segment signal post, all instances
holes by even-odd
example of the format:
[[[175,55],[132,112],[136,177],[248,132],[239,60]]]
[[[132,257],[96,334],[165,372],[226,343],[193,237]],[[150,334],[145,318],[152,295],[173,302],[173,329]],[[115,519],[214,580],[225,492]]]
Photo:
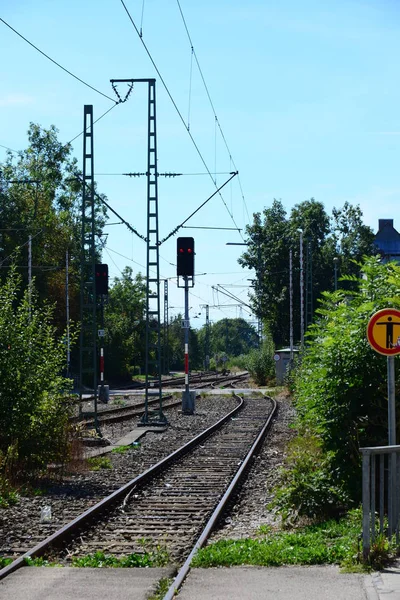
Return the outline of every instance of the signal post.
[[[108,296],[108,264],[95,264],[95,276],[96,296],[100,298],[101,324],[101,329],[98,330],[98,334],[100,339],[100,383],[98,396],[100,401],[104,403],[108,403],[108,386],[104,386],[104,333],[105,335],[104,326],[104,298]]]
[[[189,287],[194,287],[194,239],[191,237],[180,237],[177,241],[177,265],[178,287],[184,287],[185,293],[184,303],[185,309],[185,317],[182,325],[184,329],[185,359],[185,389],[182,395],[182,413],[192,415],[195,411],[195,392],[190,392],[189,383],[189,330],[190,326],[189,315]],[[182,277],[184,282],[184,286],[180,285],[180,277]]]

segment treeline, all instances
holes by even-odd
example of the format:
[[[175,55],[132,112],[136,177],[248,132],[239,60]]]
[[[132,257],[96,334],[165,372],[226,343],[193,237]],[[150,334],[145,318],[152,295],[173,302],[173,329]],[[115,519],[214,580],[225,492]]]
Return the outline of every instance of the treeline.
[[[71,147],[60,143],[54,125],[47,130],[31,122],[28,132],[28,148],[17,153],[8,152],[0,168],[0,283],[5,283],[12,266],[19,272],[18,294],[21,299],[28,284],[29,262],[39,304],[45,302],[53,307],[52,320],[60,337],[66,328],[66,263],[68,254],[69,303],[71,321],[78,326],[80,315],[79,304],[81,232],[82,175],[76,159],[71,156]],[[146,280],[141,274],[134,276],[131,268],[126,267],[120,276],[110,283],[110,291],[104,309],[106,378],[113,380],[130,379],[133,374],[144,370],[145,358],[145,306]],[[225,319],[209,326],[209,345],[207,349],[205,330],[190,329],[190,362],[192,370],[204,368],[206,353],[210,355],[211,365],[218,368],[225,366],[224,357],[244,355],[259,345],[255,329],[243,319]],[[167,328],[162,323],[162,347],[163,369],[180,370],[184,367],[182,316],[178,315],[169,321]],[[95,203],[96,261],[101,262],[101,240],[106,219],[105,196],[96,192]],[[78,374],[79,349],[76,343],[72,348],[70,369],[71,375]]]
[[[353,206],[347,202],[340,208],[334,208],[330,217],[322,203],[312,198],[294,206],[288,215],[280,200],[274,200],[272,206],[254,214],[253,223],[246,228],[248,246],[238,263],[255,271],[251,301],[253,309],[258,318],[262,319],[271,334],[276,345],[281,347],[289,344],[290,329],[289,256],[291,249],[293,260],[293,304],[294,338],[297,343],[301,338],[300,323],[300,231],[303,239],[304,320],[305,328],[313,321],[318,302],[323,292],[333,290],[335,285],[335,268],[339,280],[344,277],[359,276],[359,269],[358,263],[363,257],[377,254],[377,250],[373,243],[374,235],[373,230],[362,222],[362,212],[359,206]],[[351,289],[355,285],[349,280],[339,282],[341,289]]]

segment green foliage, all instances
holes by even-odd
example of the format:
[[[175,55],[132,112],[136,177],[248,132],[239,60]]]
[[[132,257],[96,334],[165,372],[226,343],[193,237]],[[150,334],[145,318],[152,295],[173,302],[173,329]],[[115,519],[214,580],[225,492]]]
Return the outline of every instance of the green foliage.
[[[49,560],[43,557],[41,557],[31,558],[30,556],[24,558],[24,562],[26,566],[33,567],[62,567],[63,565],[59,563]]]
[[[133,553],[126,556],[119,557],[109,554],[105,554],[99,551],[93,554],[90,554],[84,557],[72,557],[72,567],[80,567],[103,568],[107,567],[116,568],[149,567],[159,567],[167,565],[168,559],[166,553],[160,550],[141,553]]]
[[[13,489],[11,487],[7,479],[0,477],[0,508],[7,508],[18,503],[19,499],[19,494]]]
[[[0,557],[0,569],[4,568],[5,567],[13,562],[13,559],[9,558],[6,558]]]
[[[21,278],[12,267],[7,279],[0,287],[0,345],[2,358],[0,362],[0,413],[2,417],[2,424],[0,432],[0,475],[16,479],[24,472],[28,474],[41,469],[49,462],[65,460],[66,456],[69,425],[69,418],[72,408],[70,399],[62,390],[67,389],[69,382],[60,376],[65,360],[65,347],[62,339],[57,339],[52,321],[52,310],[49,306],[40,307],[33,285],[30,290],[21,290]]]
[[[123,454],[131,450],[140,448],[140,442],[133,442],[132,444],[128,445],[119,446],[113,449],[112,452],[113,453],[119,454]]]
[[[161,578],[157,584],[155,592],[150,597],[149,595],[148,600],[163,600],[170,586],[172,585],[173,579],[169,578]]]
[[[88,458],[87,461],[91,471],[98,471],[104,469],[111,469],[113,468],[111,460],[109,458],[102,456],[98,456],[100,457],[96,457]]]
[[[229,358],[247,354],[251,350],[257,348],[259,343],[257,333],[254,327],[242,318],[229,319],[225,318],[209,325],[209,334],[210,342],[209,349],[210,357],[218,354],[225,355]],[[206,325],[199,332],[199,344],[204,350],[205,357]]]
[[[335,456],[333,452],[322,453],[320,439],[303,432],[300,436],[296,437],[289,445],[284,467],[281,471],[281,483],[274,491],[275,496],[269,508],[277,508],[284,522],[291,521],[299,516],[304,516],[315,519],[323,517],[336,515],[349,502],[349,498],[344,489],[340,477],[340,470],[335,463]]]
[[[246,362],[246,368],[255,381],[259,385],[265,385],[275,378],[275,362],[273,358],[274,352],[274,346],[270,335],[266,334],[261,348],[253,350],[247,355]]]
[[[288,217],[281,201],[274,199],[271,206],[264,209],[262,213],[255,213],[253,223],[246,228],[248,246],[238,262],[244,267],[252,268],[256,274],[253,284],[253,292],[251,302],[256,315],[267,323],[276,345],[281,347],[289,343],[290,300],[289,295],[289,253],[292,249],[293,265],[293,304],[294,340],[300,340],[300,294],[295,291],[300,289],[300,240],[299,229],[303,230],[303,251],[304,269],[307,265],[307,256],[312,256],[312,301],[315,310],[319,298],[324,291],[334,289],[334,258],[338,258],[339,286],[344,289],[353,289],[351,282],[342,283],[341,276],[358,275],[358,267],[354,261],[360,261],[364,255],[372,255],[377,252],[373,244],[374,235],[371,229],[362,223],[362,212],[358,206],[354,207],[347,202],[339,209],[334,208],[331,218],[326,212],[322,203],[312,198],[294,206]]]
[[[267,530],[265,536],[261,531],[259,538],[255,539],[244,538],[239,540],[221,540],[198,551],[192,562],[192,567],[211,567],[244,565],[277,566],[293,564],[313,565],[318,564],[340,564],[344,561],[356,563],[357,557],[356,541],[361,529],[361,511],[354,511],[346,518],[339,521],[333,520],[289,532],[280,531],[275,533]]]
[[[105,343],[105,351],[107,358],[105,362],[106,377],[115,379],[124,380],[130,379],[132,366],[136,364],[144,364],[145,332],[145,322],[144,317],[146,285],[140,273],[133,278],[133,270],[127,266],[122,273],[122,278],[115,278],[113,286],[109,290],[108,302],[105,308],[105,328],[106,332]]]
[[[318,313],[319,319],[311,328],[307,340],[307,347],[294,377],[295,404],[298,416],[298,426],[301,432],[307,432],[318,441],[320,452],[318,463],[322,478],[328,478],[336,491],[342,490],[338,496],[339,505],[348,495],[349,501],[359,502],[361,494],[361,467],[359,447],[385,445],[387,441],[387,369],[386,358],[372,350],[367,341],[366,332],[368,321],[377,310],[387,307],[400,307],[400,267],[393,263],[381,264],[378,258],[369,258],[361,265],[362,275],[356,282],[359,288],[350,295],[341,290],[334,293],[325,293]],[[304,471],[307,455],[298,456],[298,472]],[[299,478],[293,475],[298,485],[303,485]],[[313,476],[310,459],[309,477]],[[322,496],[321,511],[326,501]],[[291,497],[295,498],[295,492],[291,492]]]
[[[40,299],[46,299],[56,303],[53,319],[59,331],[64,330],[65,318],[65,271],[59,267],[65,264],[66,249],[69,251],[70,284],[69,289],[71,318],[78,322],[79,314],[79,284],[80,242],[81,230],[80,226],[82,181],[76,176],[81,175],[76,159],[71,157],[72,147],[61,143],[57,137],[58,131],[53,125],[46,129],[30,122],[28,133],[28,147],[17,154],[9,153],[0,167],[0,212],[3,231],[1,237],[1,252],[3,257],[14,256],[15,249],[19,247],[23,249],[18,260],[19,265],[27,265],[27,242],[29,233],[32,233],[32,264],[45,267],[35,270],[37,291]],[[101,234],[105,218],[105,206],[95,197],[95,222],[96,234]],[[21,271],[24,287],[27,285],[28,271],[25,267]],[[0,273],[0,279],[4,279],[7,269],[3,268]],[[8,267],[10,263],[6,259],[2,267]],[[101,238],[96,235],[96,241]]]

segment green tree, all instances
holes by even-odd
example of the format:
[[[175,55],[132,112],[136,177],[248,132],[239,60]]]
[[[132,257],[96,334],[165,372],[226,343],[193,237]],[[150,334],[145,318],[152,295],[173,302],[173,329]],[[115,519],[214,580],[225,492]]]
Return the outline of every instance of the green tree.
[[[247,354],[253,349],[257,348],[259,344],[258,335],[253,326],[248,323],[245,319],[241,318],[231,319],[225,318],[209,325],[210,341],[210,356],[218,354],[224,354],[230,357],[235,357]],[[205,324],[198,333],[199,341],[199,345],[202,349],[202,361],[204,364],[205,354],[205,346],[206,328]]]
[[[241,265],[255,270],[251,302],[256,315],[266,323],[277,346],[287,345],[289,341],[289,252],[292,248],[293,268],[293,316],[295,341],[300,339],[300,259],[299,230],[303,231],[304,300],[310,302],[311,315],[305,314],[306,319],[314,313],[318,305],[318,301],[325,290],[334,290],[334,257],[339,259],[339,276],[356,275],[358,267],[354,261],[360,261],[362,256],[375,254],[372,230],[362,223],[362,212],[358,206],[354,207],[346,202],[342,209],[334,209],[332,218],[327,214],[322,203],[312,198],[294,206],[288,218],[281,201],[274,200],[271,207],[264,210],[262,215],[258,213],[254,214],[253,224],[246,227],[248,247],[239,260]],[[344,283],[343,287],[349,288],[349,284]]]
[[[40,306],[35,289],[22,288],[22,277],[16,273],[16,268],[12,267],[8,276],[0,285],[0,346],[1,350],[0,373],[0,412],[1,418],[0,441],[0,470],[7,470],[16,479],[26,472],[31,474],[45,467],[48,462],[64,460],[66,456],[68,437],[68,419],[71,407],[66,394],[62,392],[67,383],[60,375],[65,363],[65,347],[62,338],[57,338],[52,323],[53,318],[52,309],[48,306]]]
[[[28,279],[28,236],[32,235],[32,262],[39,298],[57,302],[54,317],[60,331],[65,325],[65,252],[69,249],[71,316],[77,321],[79,314],[79,272],[80,256],[82,180],[76,159],[71,156],[72,147],[68,144],[64,146],[57,138],[58,131],[53,125],[48,129],[42,129],[39,125],[31,123],[28,132],[29,147],[15,155],[9,152],[4,163],[0,165],[0,228],[2,229],[0,241],[0,257],[4,267],[8,266],[17,248],[21,248],[19,268],[25,285]],[[105,207],[97,197],[95,203],[95,230],[99,241],[105,219]],[[0,277],[4,277],[5,268],[1,270]]]
[[[140,273],[133,277],[133,270],[127,266],[122,273],[121,278],[115,278],[114,282],[109,291],[108,301],[104,311],[104,320],[106,333],[105,344],[105,375],[107,379],[117,380],[131,378],[133,365],[144,367],[145,343],[145,312],[146,284]]]
[[[285,210],[281,201],[274,199],[271,208],[264,209],[263,214],[255,213],[253,224],[246,227],[248,245],[247,249],[239,259],[239,264],[255,271],[251,301],[255,314],[267,322],[276,343],[281,344],[287,337],[286,331],[289,320],[289,300],[288,296],[289,278],[289,248],[290,232]]]
[[[344,490],[345,494],[355,502],[359,502],[361,492],[360,447],[387,445],[387,407],[386,358],[376,352],[369,346],[366,336],[367,322],[377,310],[387,307],[400,308],[400,267],[394,263],[383,264],[374,256],[358,267],[362,270],[357,289],[350,294],[343,290],[324,292],[316,323],[310,328],[306,350],[295,375],[294,384],[295,403],[298,415],[298,424],[302,437],[309,436],[318,441],[322,458],[322,464],[329,465],[329,475],[332,485]]]
[[[170,319],[168,326],[168,344],[169,364],[170,370],[184,370],[184,330],[182,327],[183,314],[178,314],[177,316]],[[202,355],[200,349],[198,338],[198,334],[195,329],[189,328],[189,369],[192,370],[202,368]]]

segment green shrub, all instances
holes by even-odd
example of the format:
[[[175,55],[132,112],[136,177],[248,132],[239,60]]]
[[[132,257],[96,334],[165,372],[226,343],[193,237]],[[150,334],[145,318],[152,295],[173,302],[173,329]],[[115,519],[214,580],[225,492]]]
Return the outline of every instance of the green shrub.
[[[52,321],[53,310],[48,306],[39,306],[33,284],[30,290],[21,291],[21,279],[13,267],[8,277],[0,286],[0,347],[1,351],[0,372],[0,414],[2,414],[0,436],[0,452],[3,459],[0,468],[0,474],[13,479],[42,469],[49,462],[59,462],[66,458],[69,423],[69,416],[72,410],[71,401],[65,391],[71,382],[60,375],[65,365],[65,346],[62,339],[57,339]]]
[[[97,471],[103,469],[111,469],[113,468],[111,460],[107,457],[101,456],[97,457],[88,458],[87,461],[91,471]]]
[[[335,457],[333,452],[324,453],[321,448],[321,443],[319,439],[306,433],[295,438],[289,445],[284,467],[281,471],[282,482],[274,491],[274,499],[269,508],[277,508],[284,522],[288,520],[292,521],[300,516],[316,519],[337,516],[349,502],[349,498],[340,479],[340,472],[334,465]]]
[[[309,479],[307,485],[317,485],[316,476],[332,486],[334,493],[330,499],[321,493],[320,512],[331,502],[339,505],[347,498],[357,504],[361,498],[361,468],[360,447],[385,445],[387,441],[387,362],[385,357],[377,353],[369,346],[366,335],[367,325],[371,317],[377,310],[387,307],[400,308],[400,266],[393,263],[382,264],[378,258],[368,258],[363,265],[357,290],[350,293],[339,290],[333,293],[324,293],[317,320],[309,329],[305,351],[293,377],[294,401],[298,416],[298,428],[302,431],[307,431],[318,440],[319,450],[317,461],[319,476],[310,459],[305,461],[304,454],[298,456],[292,477],[296,482],[296,490],[300,491],[300,473]],[[290,496],[295,500],[295,492]]]
[[[255,381],[259,385],[265,385],[275,378],[275,362],[273,358],[274,354],[274,346],[270,335],[266,335],[261,348],[259,349],[253,350],[247,355],[246,362],[246,368]]]

